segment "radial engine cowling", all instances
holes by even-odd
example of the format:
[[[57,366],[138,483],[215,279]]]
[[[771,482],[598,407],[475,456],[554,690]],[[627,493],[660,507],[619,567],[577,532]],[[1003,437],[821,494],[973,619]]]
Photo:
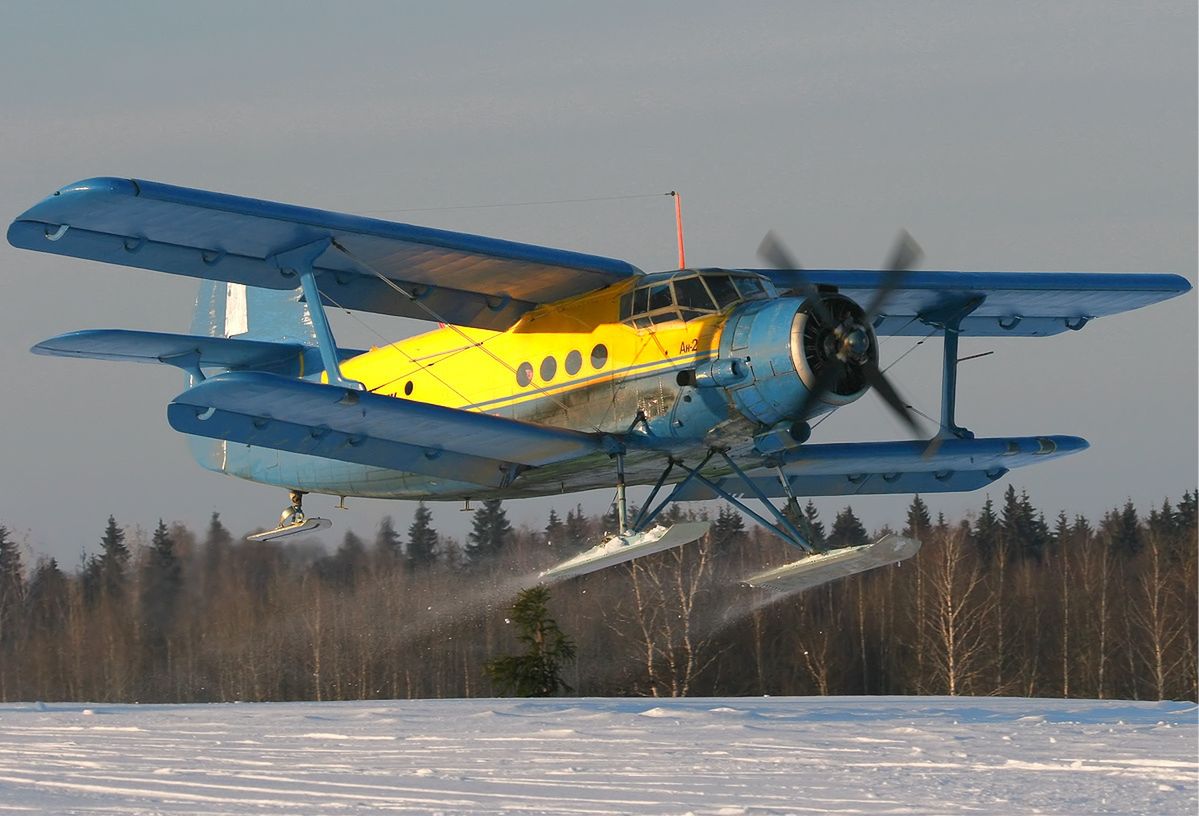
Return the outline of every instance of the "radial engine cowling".
[[[825,326],[802,299],[787,297],[750,303],[731,314],[721,337],[719,363],[740,369],[743,376],[726,387],[738,412],[766,426],[798,422],[857,400],[869,387],[860,366],[868,360],[878,363],[877,339],[871,327],[864,322],[864,312],[853,300],[837,294],[824,294],[821,299],[833,324]],[[818,402],[807,406],[809,392],[838,356],[842,362],[840,374]]]

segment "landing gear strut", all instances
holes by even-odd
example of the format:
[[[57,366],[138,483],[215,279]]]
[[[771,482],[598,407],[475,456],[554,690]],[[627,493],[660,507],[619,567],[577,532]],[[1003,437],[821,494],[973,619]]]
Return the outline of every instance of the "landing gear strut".
[[[292,489],[289,493],[289,506],[284,509],[280,516],[278,526],[274,529],[246,536],[249,541],[268,541],[331,527],[331,523],[328,519],[307,517],[303,510],[303,497],[306,492]]]

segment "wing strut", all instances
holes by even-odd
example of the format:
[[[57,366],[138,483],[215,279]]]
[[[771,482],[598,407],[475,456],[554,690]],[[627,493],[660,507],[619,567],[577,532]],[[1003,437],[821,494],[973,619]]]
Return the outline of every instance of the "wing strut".
[[[362,392],[366,388],[362,383],[345,378],[341,373],[337,346],[330,327],[315,277],[314,262],[332,246],[332,240],[327,237],[277,253],[270,258],[275,267],[285,274],[289,271],[298,275],[317,336],[321,358],[330,384]]]
[[[698,466],[693,469],[673,458],[655,486],[633,526],[633,533],[642,533],[675,497],[682,494],[691,481],[698,481],[760,524],[764,528],[776,534],[787,543],[807,553],[814,552],[815,548],[786,515],[778,510],[753,479],[749,478],[724,450],[712,448]],[[774,521],[768,520],[724,488],[703,476],[700,471],[715,455],[719,455],[750,493],[768,509]],[[654,499],[675,465],[688,473],[657,506],[653,506]]]
[[[942,401],[941,407],[940,428],[935,439],[952,438],[973,439],[974,435],[971,431],[956,424],[955,419],[958,353],[959,339],[962,321],[982,304],[986,298],[978,296],[953,307],[934,313],[925,313],[920,316],[923,322],[942,328],[944,333],[943,352]]]

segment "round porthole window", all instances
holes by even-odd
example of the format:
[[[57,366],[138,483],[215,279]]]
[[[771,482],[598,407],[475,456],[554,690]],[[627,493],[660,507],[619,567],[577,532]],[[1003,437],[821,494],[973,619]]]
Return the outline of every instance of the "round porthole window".
[[[404,392],[405,396],[410,396],[413,391],[413,385],[412,381],[407,381],[404,387]]]
[[[526,387],[531,384],[533,377],[533,370],[530,362],[523,362],[518,367],[516,373],[517,384],[521,387]]]
[[[551,382],[556,373],[557,369],[556,359],[552,355],[544,358],[540,367],[540,377],[543,382]]]
[[[578,373],[582,365],[581,353],[577,350],[572,350],[566,356],[564,362],[564,366],[567,373],[572,376]]]
[[[608,357],[608,351],[605,345],[601,343],[592,348],[590,361],[593,368],[598,369],[602,368],[606,364]]]

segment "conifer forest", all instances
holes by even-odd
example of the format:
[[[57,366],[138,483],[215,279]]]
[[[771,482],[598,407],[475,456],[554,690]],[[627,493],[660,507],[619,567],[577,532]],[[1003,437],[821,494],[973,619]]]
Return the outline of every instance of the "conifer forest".
[[[796,559],[796,551],[723,506],[700,542],[549,587],[550,621],[574,646],[560,678],[571,694],[607,696],[925,694],[1196,700],[1198,695],[1196,491],[1147,509],[1127,503],[1096,519],[1048,513],[1011,487],[959,520],[932,514],[920,496],[893,528],[925,542],[917,557],[781,599],[744,586],[737,579]],[[421,504],[410,519],[386,518],[376,531],[346,531],[335,553],[311,542],[250,543],[214,515],[203,531],[160,521],[151,534],[109,517],[76,565],[35,558],[13,532],[0,525],[0,700],[167,702],[307,700],[484,696],[501,694],[486,668],[521,650],[511,609],[518,592],[536,584],[536,573],[597,543],[615,524],[614,515],[587,517],[579,507],[551,512],[540,529],[513,528],[500,502],[480,504],[465,542],[439,534],[432,510]],[[799,520],[813,540],[837,547],[866,543],[887,530],[867,531],[850,506],[824,519],[810,502]],[[674,504],[674,521],[689,513]]]

